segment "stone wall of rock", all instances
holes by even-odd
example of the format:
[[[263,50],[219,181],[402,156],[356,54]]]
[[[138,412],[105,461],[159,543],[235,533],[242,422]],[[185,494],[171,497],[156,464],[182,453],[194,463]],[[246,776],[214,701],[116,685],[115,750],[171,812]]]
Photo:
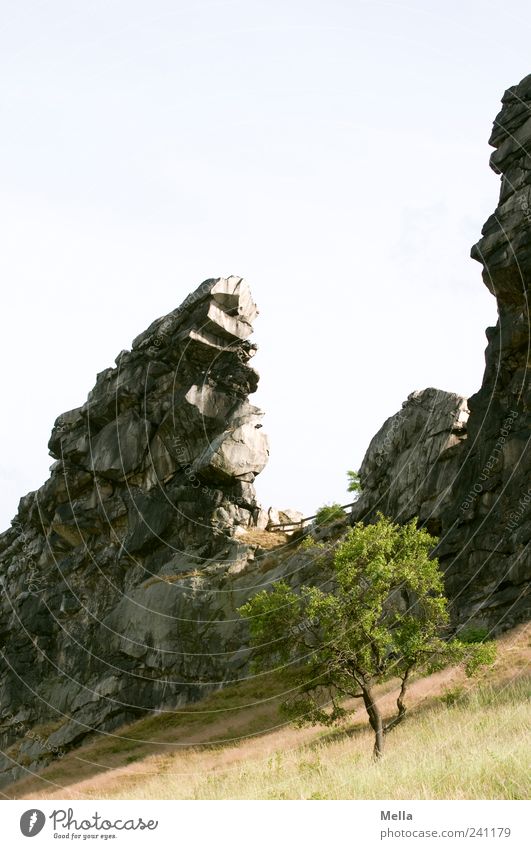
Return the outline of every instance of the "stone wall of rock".
[[[496,327],[487,328],[486,366],[481,389],[469,399],[431,389],[411,394],[400,412],[388,419],[371,443],[360,470],[364,492],[353,510],[352,520],[371,519],[378,509],[402,522],[415,516],[441,539],[437,551],[445,576],[455,623],[485,627],[499,631],[529,617],[529,580],[531,576],[531,467],[529,445],[531,431],[529,373],[530,331],[529,298],[531,278],[531,75],[505,93],[489,143],[495,147],[490,166],[502,176],[499,206],[483,227],[481,240],[472,248],[472,256],[483,264],[483,280],[497,300],[499,318]]]
[[[48,482],[22,499],[11,528],[0,537],[0,578],[3,588],[0,610],[0,749],[5,750],[18,736],[23,738],[21,755],[29,765],[53,755],[53,749],[71,745],[95,728],[109,729],[133,717],[140,710],[179,705],[238,675],[245,660],[235,606],[244,600],[234,581],[253,559],[256,548],[241,541],[241,531],[269,521],[256,502],[253,481],[268,461],[268,444],[261,428],[262,413],[247,400],[257,387],[258,376],[249,363],[256,349],[249,339],[256,310],[245,280],[234,278],[206,280],[176,311],[156,321],[116,358],[116,365],[99,374],[85,404],[58,417],[48,446],[55,461]],[[24,736],[24,730],[46,723],[49,730],[46,749]],[[6,755],[0,763],[6,780],[21,772]]]
[[[443,516],[443,535],[439,551],[447,576],[447,586],[460,621],[475,621],[496,628],[506,627],[529,617],[529,580],[531,576],[531,462],[529,444],[531,429],[529,376],[531,259],[531,78],[530,74],[516,86],[509,89],[502,99],[502,109],[495,120],[490,142],[495,149],[490,161],[493,170],[502,175],[499,205],[483,227],[481,240],[472,248],[472,257],[483,264],[483,281],[496,298],[499,318],[496,326],[487,330],[486,367],[481,389],[468,400],[470,411],[467,442],[463,447],[461,467]]]

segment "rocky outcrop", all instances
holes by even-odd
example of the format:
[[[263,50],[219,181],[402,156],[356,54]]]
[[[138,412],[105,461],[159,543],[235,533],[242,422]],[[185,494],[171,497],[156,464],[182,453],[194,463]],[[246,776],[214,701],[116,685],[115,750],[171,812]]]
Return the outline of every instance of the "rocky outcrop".
[[[258,376],[249,363],[257,348],[249,341],[256,309],[245,281],[234,277],[205,281],[178,309],[155,322],[116,358],[116,365],[100,374],[84,405],[57,418],[48,446],[55,461],[48,482],[22,499],[12,527],[0,537],[0,577],[3,589],[0,611],[0,729],[3,751],[26,728],[48,725],[47,747],[36,746],[34,738],[24,738],[20,754],[30,763],[71,745],[93,729],[109,729],[131,718],[140,710],[180,705],[239,675],[245,660],[235,609],[252,583],[240,574],[253,560],[256,546],[244,544],[235,532],[269,521],[256,502],[253,481],[268,461],[268,444],[261,428],[262,413],[247,400],[257,387]],[[0,765],[8,778],[15,776],[8,756]]]
[[[531,430],[529,373],[531,260],[531,78],[530,74],[520,84],[509,89],[502,99],[502,109],[495,120],[490,143],[496,149],[491,158],[491,167],[502,176],[499,205],[483,227],[481,240],[472,248],[472,257],[483,264],[483,281],[496,298],[499,318],[496,326],[487,330],[486,366],[481,389],[469,399],[470,414],[466,444],[463,448],[461,467],[443,516],[443,533],[439,552],[447,577],[447,585],[458,621],[473,621],[496,628],[508,627],[518,621],[529,617],[529,579],[531,575],[531,464],[529,443]]]
[[[406,522],[416,517],[434,534],[440,533],[442,508],[450,496],[451,485],[460,467],[460,449],[466,437],[466,427],[469,413],[466,399],[457,395],[432,388],[411,393],[399,412],[389,418],[371,441],[359,471],[363,491],[352,509],[352,521],[371,521],[379,511],[399,522]]]
[[[498,302],[498,325],[487,330],[486,366],[481,389],[469,399],[431,389],[411,394],[400,412],[388,419],[371,443],[360,470],[363,493],[353,510],[352,520],[370,520],[378,509],[401,522],[415,516],[441,539],[437,551],[444,574],[455,624],[501,630],[529,617],[529,579],[531,575],[531,498],[529,353],[530,349],[529,293],[531,281],[531,75],[506,92],[489,142],[497,149],[491,156],[491,167],[502,176],[499,206],[483,227],[481,240],[472,248],[472,256],[483,264],[483,280]]]

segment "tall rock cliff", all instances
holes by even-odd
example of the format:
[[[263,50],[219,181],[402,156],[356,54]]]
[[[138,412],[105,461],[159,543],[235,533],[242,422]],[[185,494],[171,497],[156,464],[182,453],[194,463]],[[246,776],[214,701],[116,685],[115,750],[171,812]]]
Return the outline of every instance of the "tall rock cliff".
[[[116,365],[99,374],[85,404],[58,417],[48,446],[55,461],[48,482],[22,499],[12,527],[0,537],[0,578],[3,588],[0,610],[0,747],[3,751],[25,729],[46,723],[51,727],[46,750],[25,738],[22,753],[28,763],[74,742],[95,728],[108,729],[134,716],[137,710],[177,705],[202,695],[207,689],[237,676],[245,660],[234,607],[243,600],[233,585],[238,572],[253,559],[255,549],[239,539],[261,519],[252,482],[268,461],[268,444],[261,428],[261,412],[247,400],[257,387],[258,376],[248,363],[257,349],[249,340],[257,311],[245,280],[234,278],[206,280],[178,309],[155,322],[116,358]],[[19,769],[5,756],[0,762],[0,772],[12,779]]]
[[[460,621],[471,619],[496,627],[508,627],[516,621],[529,617],[529,579],[531,575],[531,484],[530,473],[531,395],[529,383],[531,260],[531,79],[531,74],[506,92],[490,138],[490,144],[496,148],[490,159],[491,168],[502,176],[499,204],[484,226],[481,239],[472,249],[472,257],[482,263],[484,282],[497,300],[499,322],[487,331],[486,367],[481,389],[469,399],[470,416],[467,427],[468,435],[462,454],[462,465],[452,488],[452,495],[443,517],[443,534],[439,551],[447,576],[447,585]]]
[[[445,575],[454,621],[463,626],[472,624],[500,630],[529,617],[529,580],[531,576],[531,492],[529,439],[531,431],[529,373],[530,331],[529,296],[531,281],[531,75],[505,93],[489,143],[496,148],[491,158],[491,167],[502,176],[499,206],[483,227],[481,240],[472,248],[472,257],[483,264],[483,280],[496,298],[499,318],[496,326],[487,330],[486,366],[481,389],[469,399],[432,389],[411,394],[400,412],[388,419],[371,443],[360,468],[363,494],[353,509],[352,520],[370,520],[379,510],[402,522],[415,516],[441,539],[437,551]]]

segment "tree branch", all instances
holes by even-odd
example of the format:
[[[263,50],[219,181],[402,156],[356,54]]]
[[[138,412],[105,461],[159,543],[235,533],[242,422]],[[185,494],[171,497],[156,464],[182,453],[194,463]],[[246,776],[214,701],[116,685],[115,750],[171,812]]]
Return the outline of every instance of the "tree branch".
[[[401,722],[402,722],[405,717],[407,709],[404,703],[404,698],[406,693],[409,675],[412,667],[407,667],[401,681],[401,688],[397,700],[397,705],[398,711],[396,716],[391,719],[391,721],[384,726],[384,734],[389,732],[393,728]]]

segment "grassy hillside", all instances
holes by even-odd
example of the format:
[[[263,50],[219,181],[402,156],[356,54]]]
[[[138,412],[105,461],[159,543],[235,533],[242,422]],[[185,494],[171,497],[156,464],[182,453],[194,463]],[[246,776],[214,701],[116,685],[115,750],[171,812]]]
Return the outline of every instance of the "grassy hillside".
[[[450,668],[412,683],[409,718],[387,737],[387,754],[379,764],[371,762],[372,738],[363,710],[358,709],[339,729],[297,729],[281,724],[278,714],[278,682],[269,675],[225,689],[184,711],[156,715],[96,739],[59,760],[38,776],[31,776],[4,790],[4,798],[221,799],[476,798],[520,799],[528,797],[531,759],[529,696],[530,692],[529,661],[531,654],[528,628],[520,627],[500,638],[497,666],[476,680],[467,680],[459,668]],[[392,711],[393,695],[388,684],[379,691],[383,709]]]

